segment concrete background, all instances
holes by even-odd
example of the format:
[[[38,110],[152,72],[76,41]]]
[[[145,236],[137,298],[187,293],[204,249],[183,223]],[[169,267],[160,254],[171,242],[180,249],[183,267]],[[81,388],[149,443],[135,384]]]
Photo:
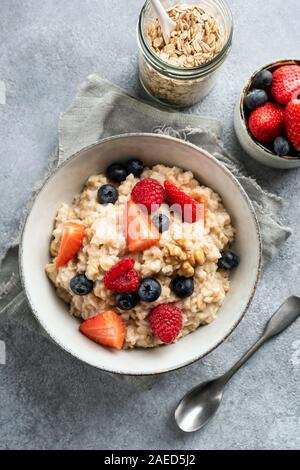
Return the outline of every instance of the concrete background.
[[[189,111],[218,117],[224,121],[224,141],[227,149],[244,161],[249,172],[265,187],[284,197],[289,203],[283,215],[286,223],[293,228],[294,234],[264,273],[254,301],[246,317],[232,336],[220,347],[205,359],[189,367],[153,380],[120,379],[100,372],[76,361],[45,339],[27,329],[16,320],[9,322],[0,335],[7,347],[7,364],[0,366],[0,448],[163,449],[295,449],[300,447],[299,381],[300,377],[300,321],[262,349],[232,380],[217,417],[198,434],[184,435],[176,429],[172,415],[176,403],[185,391],[198,382],[224,372],[258,337],[267,318],[288,295],[299,292],[300,239],[298,235],[300,199],[300,174],[298,170],[287,172],[267,169],[249,160],[237,143],[232,128],[233,108],[243,83],[255,68],[275,59],[299,57],[300,34],[299,21],[300,7],[299,0],[235,0],[230,0],[235,26],[233,50],[219,77],[217,86],[208,98]],[[71,102],[78,86],[89,73],[96,72],[137,96],[141,94],[137,79],[135,27],[142,0],[42,0],[1,0],[0,57],[0,195],[0,248],[2,253],[15,230],[23,208],[34,184],[46,171],[48,157],[57,143],[57,126],[59,115]]]

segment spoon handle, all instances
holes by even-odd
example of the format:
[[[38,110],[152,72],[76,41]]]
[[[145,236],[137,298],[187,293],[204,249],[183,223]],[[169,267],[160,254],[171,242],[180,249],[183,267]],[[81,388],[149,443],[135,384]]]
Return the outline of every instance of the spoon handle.
[[[267,340],[277,335],[283,331],[295,321],[300,315],[300,297],[296,296],[293,296],[288,299],[288,305],[286,301],[274,314],[270,319],[267,324],[265,328],[264,335],[265,339]]]
[[[152,5],[158,17],[159,18],[163,18],[167,16],[167,14],[164,8],[159,0],[151,0]]]
[[[300,315],[300,297],[294,296],[288,299],[273,315],[268,322],[266,326],[263,334],[259,340],[254,344],[230,370],[218,379],[218,382],[225,385],[230,379],[249,358],[267,341],[273,337],[277,335],[283,331],[295,321]]]
[[[157,16],[160,24],[165,44],[168,44],[169,42],[171,32],[175,29],[176,25],[176,24],[169,16],[167,12],[163,6],[160,0],[150,0],[150,1]]]

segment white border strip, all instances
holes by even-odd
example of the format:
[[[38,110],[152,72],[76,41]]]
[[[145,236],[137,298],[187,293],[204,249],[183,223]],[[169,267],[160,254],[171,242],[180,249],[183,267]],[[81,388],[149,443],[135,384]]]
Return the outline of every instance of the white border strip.
[[[0,340],[0,365],[5,365],[6,363],[6,349],[5,342]]]
[[[5,105],[6,103],[6,86],[4,81],[2,80],[0,80],[0,105]]]

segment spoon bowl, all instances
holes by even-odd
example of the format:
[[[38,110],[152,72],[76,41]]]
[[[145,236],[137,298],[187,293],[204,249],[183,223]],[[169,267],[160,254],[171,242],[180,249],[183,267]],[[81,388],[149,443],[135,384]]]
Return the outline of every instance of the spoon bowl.
[[[207,381],[197,386],[185,395],[177,407],[175,413],[175,419],[179,428],[185,432],[193,432],[202,428],[212,417],[216,412],[221,402],[223,394],[223,387],[218,379],[210,381]]]
[[[295,321],[300,315],[300,297],[296,296],[290,296],[278,309],[269,320],[262,335],[259,339],[242,357],[230,370],[223,375],[213,380],[204,382],[194,388],[184,396],[178,405],[175,411],[175,419],[178,426],[183,432],[193,432],[202,428],[215,414],[221,402],[223,394],[223,390],[225,386],[230,379],[240,368],[266,341],[279,334]]]

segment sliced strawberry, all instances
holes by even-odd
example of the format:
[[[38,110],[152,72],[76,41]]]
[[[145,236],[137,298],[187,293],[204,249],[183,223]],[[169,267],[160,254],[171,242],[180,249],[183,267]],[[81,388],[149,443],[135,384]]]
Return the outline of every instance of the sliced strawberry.
[[[67,222],[64,226],[61,242],[55,264],[57,268],[61,267],[65,265],[77,254],[81,247],[85,233],[84,225],[78,223],[72,222]]]
[[[166,180],[164,184],[166,195],[167,200],[170,205],[174,205],[175,211],[177,206],[181,213],[183,222],[193,223],[199,220],[203,220],[205,216],[205,207],[203,203],[199,203],[195,200],[182,191],[170,181]]]
[[[115,348],[119,350],[123,347],[125,336],[125,324],[123,319],[117,314],[113,311],[106,311],[95,316],[90,318],[82,323],[79,328],[80,332],[96,343]]]
[[[140,207],[132,201],[130,200],[127,204],[125,220],[125,225],[127,240],[127,247],[129,252],[141,251],[159,243],[160,238],[160,234],[152,222],[150,217],[142,211]]]

